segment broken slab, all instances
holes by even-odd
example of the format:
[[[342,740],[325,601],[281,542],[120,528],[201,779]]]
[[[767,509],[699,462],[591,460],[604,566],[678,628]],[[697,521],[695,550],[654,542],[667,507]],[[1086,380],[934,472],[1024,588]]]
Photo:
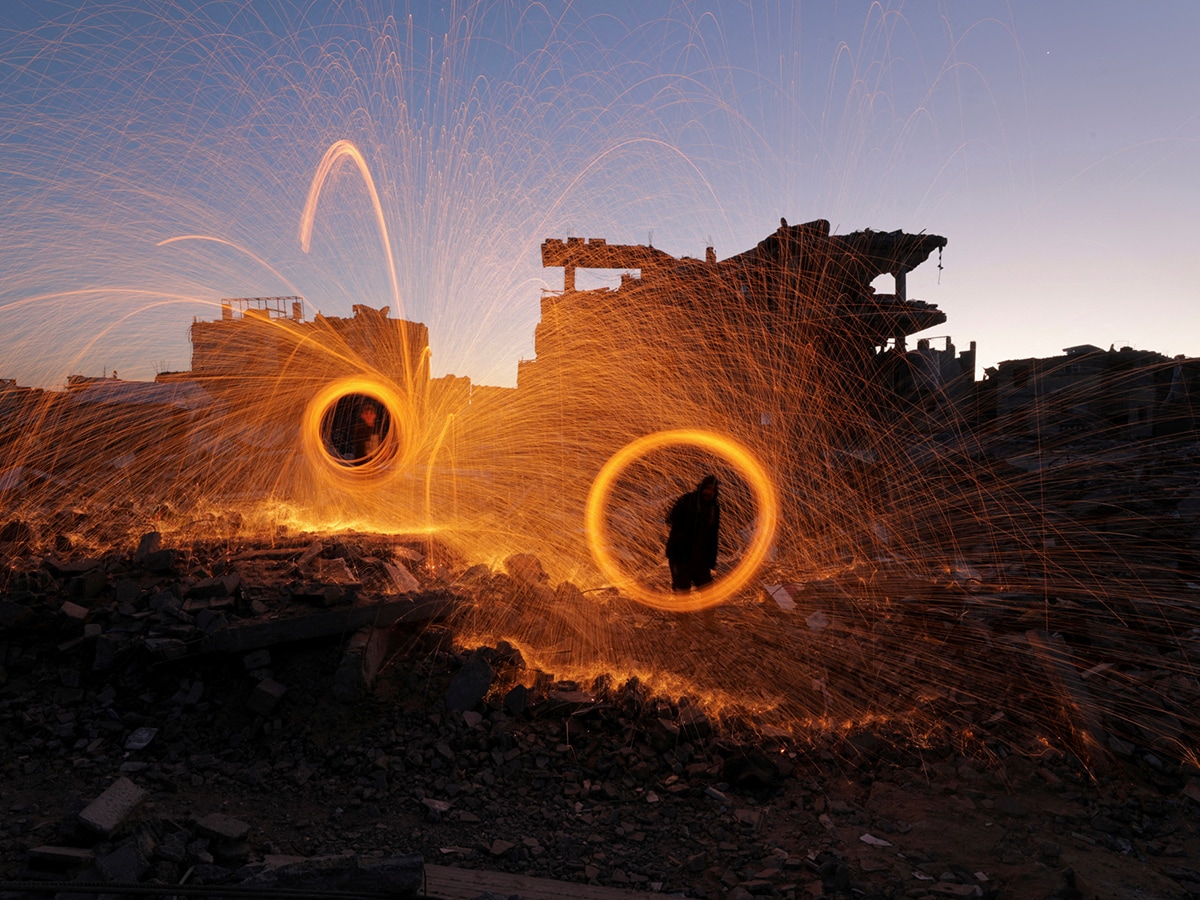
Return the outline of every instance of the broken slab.
[[[43,867],[61,869],[82,868],[94,863],[94,850],[85,848],[44,845],[32,848],[28,852],[28,859],[31,864]]]
[[[351,639],[333,680],[332,693],[335,699],[344,702],[352,702],[370,692],[379,673],[386,662],[399,647],[404,639],[396,628],[368,626],[355,634]]]
[[[297,568],[303,567],[316,558],[327,548],[323,541],[318,539],[310,544],[304,551],[297,560],[295,564]]]
[[[246,838],[250,830],[250,825],[237,819],[220,813],[212,813],[196,821],[196,830],[203,835],[225,841],[240,841]]]
[[[357,588],[361,588],[361,581],[350,569],[345,559],[340,557],[329,559],[318,557],[313,562],[316,580],[323,584],[329,584]]]
[[[406,567],[399,563],[381,561],[381,565],[387,574],[395,593],[406,594],[417,592],[420,587],[418,580],[410,573]]]
[[[199,581],[188,588],[185,595],[187,599],[204,600],[210,600],[232,596],[241,585],[241,577],[235,573],[222,575],[210,577]]]
[[[785,612],[790,612],[796,609],[797,605],[794,600],[791,593],[786,585],[767,585],[764,589],[781,610]]]
[[[232,623],[214,632],[205,639],[205,649],[212,652],[246,652],[283,643],[344,635],[369,625],[380,627],[402,622],[411,623],[426,622],[446,615],[457,602],[457,598],[443,593],[433,593],[410,598],[404,598],[368,605],[352,606],[288,618]]]
[[[265,888],[295,891],[374,893],[395,898],[419,896],[424,886],[424,871],[423,858],[418,855],[397,855],[377,862],[365,862],[356,856],[324,857],[313,858],[268,869],[243,881],[239,887]]]
[[[103,562],[100,558],[92,558],[65,560],[53,555],[48,555],[42,559],[42,565],[54,575],[63,578],[85,574],[101,566]]]
[[[105,837],[111,836],[148,796],[148,792],[139,787],[127,778],[121,777],[111,785],[79,814],[79,820],[86,828]]]

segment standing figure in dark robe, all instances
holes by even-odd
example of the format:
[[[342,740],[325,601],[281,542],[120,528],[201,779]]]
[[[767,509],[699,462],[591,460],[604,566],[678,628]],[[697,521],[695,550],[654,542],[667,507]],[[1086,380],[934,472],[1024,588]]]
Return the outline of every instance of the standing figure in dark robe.
[[[712,583],[712,569],[716,566],[720,521],[720,506],[718,496],[718,478],[707,474],[695,490],[684,494],[676,500],[666,518],[670,529],[666,545],[666,552],[672,579],[672,590],[686,594],[694,584],[698,590]]]
[[[361,409],[353,430],[353,452],[352,465],[361,465],[369,461],[381,447],[381,437],[378,420],[378,410],[373,404],[367,403]]]

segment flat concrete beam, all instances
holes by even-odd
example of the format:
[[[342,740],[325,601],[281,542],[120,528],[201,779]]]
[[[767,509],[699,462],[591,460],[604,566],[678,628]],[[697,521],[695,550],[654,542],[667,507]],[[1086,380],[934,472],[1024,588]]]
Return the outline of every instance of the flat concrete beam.
[[[423,623],[443,617],[457,604],[459,598],[443,593],[433,593],[366,605],[339,608],[293,617],[231,624],[214,632],[206,638],[204,650],[208,652],[244,652],[285,643],[350,634],[368,626],[384,627],[399,623]]]

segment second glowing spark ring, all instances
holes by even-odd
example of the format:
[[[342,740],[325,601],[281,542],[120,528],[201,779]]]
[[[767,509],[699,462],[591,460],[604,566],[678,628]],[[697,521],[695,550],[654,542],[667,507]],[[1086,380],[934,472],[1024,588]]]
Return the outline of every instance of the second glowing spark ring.
[[[694,611],[721,603],[742,588],[758,571],[766,557],[774,537],[778,516],[778,502],[773,483],[752,452],[734,439],[703,430],[678,429],[649,434],[630,443],[613,455],[600,470],[590,489],[585,508],[585,519],[587,542],[593,558],[603,574],[628,596],[652,607],[674,611]],[[752,489],[757,507],[756,527],[751,542],[735,569],[705,588],[689,594],[665,593],[649,589],[624,573],[610,551],[611,544],[606,515],[613,488],[621,474],[636,460],[656,450],[675,445],[690,445],[720,456],[737,469]]]

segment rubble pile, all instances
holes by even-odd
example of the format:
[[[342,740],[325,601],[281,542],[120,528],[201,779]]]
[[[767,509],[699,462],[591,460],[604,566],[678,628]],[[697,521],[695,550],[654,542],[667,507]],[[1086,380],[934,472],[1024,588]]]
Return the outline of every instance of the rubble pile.
[[[143,884],[256,884],[370,890],[384,880],[396,890],[436,895],[436,872],[450,866],[689,896],[1070,897],[1096,884],[1159,889],[1159,896],[1200,896],[1199,783],[1191,751],[1199,690],[1189,671],[1198,639],[1163,624],[1170,641],[1088,632],[1078,602],[995,594],[972,577],[947,584],[849,575],[722,607],[715,633],[655,611],[612,606],[608,613],[642,617],[658,642],[698,655],[728,644],[760,667],[820,652],[827,681],[813,693],[877,694],[888,715],[782,730],[743,714],[713,714],[694,698],[657,696],[638,679],[568,681],[535,669],[505,640],[473,647],[460,640],[484,603],[500,621],[535,603],[582,604],[577,587],[550,588],[535,557],[514,556],[504,573],[469,565],[436,541],[365,535],[279,537],[268,543],[195,542],[183,546],[150,532],[134,547],[95,553],[61,540],[50,550],[29,545],[30,530],[13,525],[0,618],[0,875],[11,888],[32,881]],[[1021,671],[999,688],[972,687],[969,673],[985,654]],[[1052,688],[1021,685],[1028,675]]]

